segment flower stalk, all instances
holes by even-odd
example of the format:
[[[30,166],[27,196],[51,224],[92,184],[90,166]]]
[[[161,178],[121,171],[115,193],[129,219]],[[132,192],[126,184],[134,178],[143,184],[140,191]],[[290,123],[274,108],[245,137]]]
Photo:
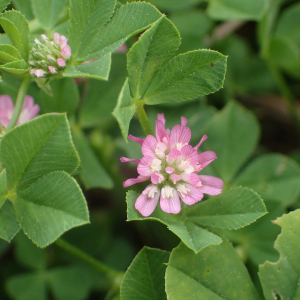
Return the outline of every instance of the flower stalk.
[[[124,276],[124,273],[117,271],[101,262],[73,245],[72,245],[66,241],[60,238],[55,241],[56,245],[74,256],[85,262],[107,276],[113,288],[119,288],[121,284],[122,280]]]
[[[143,102],[141,100],[135,99],[134,98],[136,112],[138,119],[140,123],[145,136],[149,135],[153,135],[153,131],[147,115],[145,111]]]
[[[30,76],[26,76],[23,80],[20,86],[17,97],[14,111],[10,121],[6,129],[9,130],[13,128],[16,124],[19,118],[20,114],[21,113],[24,101],[31,78]]]

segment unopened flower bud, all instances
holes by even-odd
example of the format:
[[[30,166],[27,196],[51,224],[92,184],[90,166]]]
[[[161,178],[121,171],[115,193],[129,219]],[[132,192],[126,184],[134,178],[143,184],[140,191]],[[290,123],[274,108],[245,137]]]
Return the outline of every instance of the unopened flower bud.
[[[42,34],[41,37],[42,37],[44,41],[48,40],[47,36],[44,34]]]
[[[68,39],[64,36],[62,34],[61,39],[60,48],[62,49],[67,45]]]
[[[71,49],[69,45],[67,45],[61,50],[61,54],[64,59],[69,59],[71,56]]]
[[[30,69],[29,72],[31,76],[34,76],[35,74],[36,69]]]
[[[36,38],[34,40],[36,44],[41,45],[42,45],[40,41]]]
[[[60,46],[60,42],[61,38],[60,34],[56,33],[53,35],[54,41],[57,45],[58,46]]]
[[[34,71],[34,73],[39,79],[39,77],[43,77],[45,74],[45,72],[43,70],[39,69],[38,69]]]
[[[66,65],[66,63],[64,59],[60,58],[59,59],[58,57],[57,62],[60,67],[65,67]]]
[[[56,64],[56,59],[52,56],[49,54],[47,54],[47,58],[50,62],[54,64],[55,62]]]
[[[49,71],[53,74],[57,74],[57,72],[55,68],[51,66],[48,66]]]

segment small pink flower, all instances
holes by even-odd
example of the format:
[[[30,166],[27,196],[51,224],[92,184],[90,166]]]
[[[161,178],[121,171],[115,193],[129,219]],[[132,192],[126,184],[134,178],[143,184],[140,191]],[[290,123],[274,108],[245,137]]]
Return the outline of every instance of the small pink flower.
[[[60,46],[61,37],[60,34],[56,33],[54,33],[53,38],[54,38],[54,42],[59,46]]]
[[[68,40],[65,36],[61,35],[60,39],[61,41],[60,45],[60,49],[63,49],[67,44]]]
[[[57,74],[57,72],[55,68],[51,66],[48,66],[49,71],[53,74]]]
[[[186,205],[191,205],[201,200],[205,194],[216,195],[222,193],[223,181],[216,177],[205,175],[197,175],[203,168],[217,158],[216,154],[212,151],[206,151],[198,154],[197,151],[201,144],[208,138],[205,134],[201,140],[195,147],[190,146],[191,133],[190,128],[186,127],[187,119],[183,117],[181,119],[181,125],[175,125],[171,131],[165,128],[165,119],[163,114],[158,114],[158,118],[156,122],[156,137],[149,135],[144,139],[145,140],[129,135],[129,139],[138,142],[142,147],[142,152],[144,156],[140,159],[132,159],[121,157],[121,162],[133,162],[138,163],[137,171],[140,175],[136,178],[132,178],[125,181],[122,186],[127,187],[140,182],[150,180],[151,182],[136,200],[135,207],[142,215],[146,217],[152,214],[159,200],[161,209],[165,212],[176,214],[180,212],[181,208],[180,198]]]
[[[34,101],[32,97],[27,95],[24,100],[23,106],[17,124],[18,125],[25,123],[32,119],[36,116],[40,109],[39,105],[35,104],[34,105]],[[0,123],[6,128],[9,123],[11,118],[14,110],[14,105],[11,99],[8,95],[4,95],[0,96]]]
[[[47,36],[45,34],[41,34],[41,38],[42,36],[43,40],[47,41],[45,40],[48,40]]]
[[[69,59],[71,56],[71,49],[69,45],[67,45],[61,50],[61,54],[64,59]]]
[[[36,69],[34,72],[35,75],[39,78],[39,77],[43,77],[45,73],[46,72],[41,69]]]
[[[58,57],[57,62],[60,67],[65,67],[66,65],[66,63],[64,59],[60,58],[59,59]]]

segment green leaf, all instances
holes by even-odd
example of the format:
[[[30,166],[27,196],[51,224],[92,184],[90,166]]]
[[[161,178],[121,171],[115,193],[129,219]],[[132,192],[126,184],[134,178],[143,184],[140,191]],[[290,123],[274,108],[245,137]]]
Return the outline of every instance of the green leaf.
[[[122,89],[119,95],[117,104],[112,114],[113,114],[119,124],[124,139],[127,143],[127,139],[129,128],[130,123],[133,116],[135,112],[135,104],[133,99],[131,96],[130,90],[128,82],[127,78]]]
[[[245,0],[241,1],[237,0],[210,0],[208,7],[208,15],[212,18],[218,20],[229,20],[233,19],[238,20],[248,20],[257,21],[261,19],[267,9],[268,3],[266,0]]]
[[[24,16],[18,11],[13,10],[11,11],[7,11],[0,15],[0,24],[10,39],[12,43],[19,51],[23,59],[27,62],[29,54],[29,29],[28,22]]]
[[[234,183],[234,186],[246,186],[255,190],[261,195],[263,199],[279,201],[283,206],[289,206],[295,202],[300,192],[300,166],[294,161],[288,157],[280,154],[266,154],[257,158],[248,165],[238,177]]]
[[[122,300],[138,300],[142,299],[157,300],[165,300],[167,299],[164,287],[164,280],[166,265],[168,262],[170,253],[162,250],[144,247],[137,255],[134,259],[126,272],[122,282],[121,289],[121,296]]]
[[[137,99],[142,99],[150,83],[157,72],[160,69],[161,65],[173,57],[180,44],[180,36],[175,26],[164,15],[158,20],[140,37],[139,41],[134,44],[127,55],[128,61],[127,65],[129,77],[129,84],[133,97]]]
[[[12,204],[10,201],[6,201],[0,210],[0,237],[8,242],[10,242],[20,229],[20,227],[17,221],[14,209],[13,208]]]
[[[85,199],[76,181],[65,172],[60,171],[50,173],[41,178],[26,189],[17,192],[14,202],[14,206],[18,221],[22,229],[28,237],[40,247],[45,247],[57,239],[62,234],[70,228],[88,223],[89,221],[88,211]]]
[[[72,56],[77,58],[77,54],[80,47],[86,47],[88,42],[95,38],[96,33],[109,21],[114,11],[116,3],[116,0],[87,0],[83,1],[79,0],[70,0],[70,14],[69,37],[69,44],[72,50]]]
[[[1,208],[5,202],[7,198],[7,194],[8,192],[6,184],[6,170],[4,169],[0,174],[0,210]]]
[[[284,36],[278,36],[272,38],[270,42],[269,53],[269,59],[275,64],[296,78],[300,78],[300,64],[299,53],[300,51],[296,44],[290,39]]]
[[[225,56],[218,52],[209,50],[197,50],[178,55],[161,68],[151,83],[143,98],[146,104],[156,104],[170,102],[175,102],[194,99],[198,97],[212,93],[218,90],[223,86],[226,69],[226,56]]]
[[[159,9],[163,11],[178,10],[188,7],[194,6],[200,3],[205,1],[203,0],[162,0],[151,0],[151,3],[157,7]],[[131,2],[134,0],[131,0],[127,2]]]
[[[2,63],[6,63],[22,59],[19,51],[13,46],[9,45],[5,45],[1,44],[0,47],[0,60]]]
[[[213,164],[213,168],[214,174],[224,180],[225,184],[229,183],[251,155],[257,144],[259,137],[259,125],[254,115],[236,102],[229,102],[223,110],[214,116],[209,122],[203,131],[208,137],[207,141],[203,144],[203,148],[214,151],[217,154],[218,158]]]
[[[100,28],[91,41],[87,44],[82,44],[78,54],[78,60],[83,61],[90,60],[95,58],[104,56],[104,55],[117,49],[129,38],[145,30],[153,23],[161,17],[161,14],[155,7],[148,3],[142,2],[133,3],[127,4],[118,9],[110,22],[106,25]]]
[[[82,268],[74,266],[75,267],[63,267],[52,269],[49,275],[49,283],[54,295],[56,300],[78,300],[87,299],[90,290],[93,284],[93,279],[85,273],[83,274]]]
[[[29,267],[30,269],[43,270],[46,268],[47,264],[46,255],[46,251],[42,249],[39,248],[34,244],[21,232],[19,232],[19,233],[14,240],[15,244],[14,253],[16,258],[19,263],[26,267]]]
[[[12,2],[15,8],[19,11],[25,16],[27,20],[31,20],[34,19],[34,16],[32,11],[31,2],[29,6],[28,3],[29,2],[22,0],[13,0]]]
[[[62,10],[65,5],[65,1],[61,0],[31,0],[32,8],[34,14],[44,30],[51,30],[56,24],[59,18],[59,16]]]
[[[267,213],[266,207],[258,194],[251,190],[246,188],[234,188],[199,204],[190,209],[187,214],[187,218],[191,221],[204,226],[214,227],[226,229],[238,229],[248,225]]]
[[[179,300],[183,299],[196,300],[219,300],[223,299],[238,300],[244,299],[251,300],[255,300],[259,299],[257,293],[246,268],[237,253],[229,242],[225,239],[222,244],[216,246],[212,245],[202,250],[197,254],[190,250],[182,243],[172,251],[166,273],[166,289],[168,300]]]
[[[300,225],[300,209],[292,212],[277,219],[274,223],[278,225],[282,228],[281,233],[278,237],[275,243],[275,248],[280,254],[280,258],[277,263],[273,263],[268,261],[259,267],[259,275],[263,289],[265,298],[267,300],[274,300],[274,295],[278,294],[281,299],[299,299],[299,289],[300,267],[299,247]]]
[[[26,74],[29,70],[28,66],[24,60],[22,59],[23,60],[18,60],[4,64],[5,65],[0,65],[0,70],[7,73],[17,75],[21,75]]]
[[[68,78],[64,78],[57,80],[50,80],[50,86],[54,96],[50,96],[41,89],[39,93],[40,98],[35,98],[35,102],[41,107],[40,115],[41,114],[53,112],[66,112],[69,118],[73,115],[78,105],[80,97],[79,91],[77,86],[73,79]]]
[[[79,130],[73,130],[73,137],[74,143],[79,154],[80,159],[80,163],[79,176],[83,183],[86,189],[96,188],[100,188],[111,189],[113,186],[113,182],[111,178],[104,168],[95,154],[88,143],[84,134]]]
[[[23,274],[10,277],[6,283],[6,288],[7,292],[13,299],[20,300],[47,300],[46,287],[46,283],[43,277],[40,273],[26,273],[28,274]]]
[[[299,17],[300,11],[300,3],[296,3],[292,5],[291,5],[283,11],[283,12],[280,16],[275,32],[275,37],[285,37],[289,39],[294,42],[297,46],[299,49],[300,47],[300,34],[298,29],[300,25],[300,21]]]
[[[138,220],[156,220],[164,224],[174,233],[191,249],[195,252],[198,252],[205,247],[212,244],[219,244],[223,241],[220,237],[207,230],[202,228],[185,218],[180,214],[176,215],[168,214],[161,211],[160,207],[157,206],[155,210],[149,218],[142,217],[134,207],[135,201],[139,195],[133,191],[129,191],[126,198],[127,202],[127,221]]]
[[[0,157],[0,161],[3,168],[6,168],[7,176],[7,185],[10,190],[16,188],[19,190],[26,188],[39,178],[51,172],[58,170],[63,170],[71,174],[77,168],[79,161],[78,155],[72,142],[68,122],[64,114],[46,114],[22,125],[18,126],[7,133],[3,138],[1,142]]]
[[[63,75],[64,77],[79,78],[92,78],[100,80],[108,80],[109,73],[111,64],[111,56],[112,55],[108,54],[103,57],[92,62],[79,64],[80,65],[70,65],[66,70]]]
[[[10,3],[12,1],[8,0],[1,0],[0,3],[0,12],[3,12],[7,7]]]
[[[265,201],[266,206],[269,213],[260,218],[255,222],[246,227],[236,231],[222,230],[221,232],[226,235],[228,239],[238,245],[250,260],[257,266],[261,263],[263,263],[267,260],[275,261],[278,260],[278,253],[273,247],[278,234],[280,233],[280,228],[271,222],[276,218],[282,216],[285,210],[280,203],[271,201]]]
[[[127,75],[126,64],[126,57],[124,53],[114,53],[113,56],[111,69],[108,81],[89,80],[89,88],[86,96],[80,109],[79,114],[79,121],[82,127],[86,128],[91,127],[102,126],[113,120],[112,112],[116,104],[118,97],[120,91],[124,83],[124,81]]]

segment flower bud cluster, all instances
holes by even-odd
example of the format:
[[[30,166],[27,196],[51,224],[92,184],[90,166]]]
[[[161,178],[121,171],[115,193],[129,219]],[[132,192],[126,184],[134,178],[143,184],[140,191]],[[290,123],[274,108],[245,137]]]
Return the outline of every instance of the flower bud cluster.
[[[71,49],[67,42],[69,41],[65,36],[55,33],[53,36],[53,40],[48,39],[48,37],[44,34],[41,35],[43,42],[35,38],[35,44],[31,51],[32,59],[29,63],[33,69],[29,70],[32,77],[48,77],[59,74],[59,72],[65,69],[67,64],[70,59],[71,55]]]

